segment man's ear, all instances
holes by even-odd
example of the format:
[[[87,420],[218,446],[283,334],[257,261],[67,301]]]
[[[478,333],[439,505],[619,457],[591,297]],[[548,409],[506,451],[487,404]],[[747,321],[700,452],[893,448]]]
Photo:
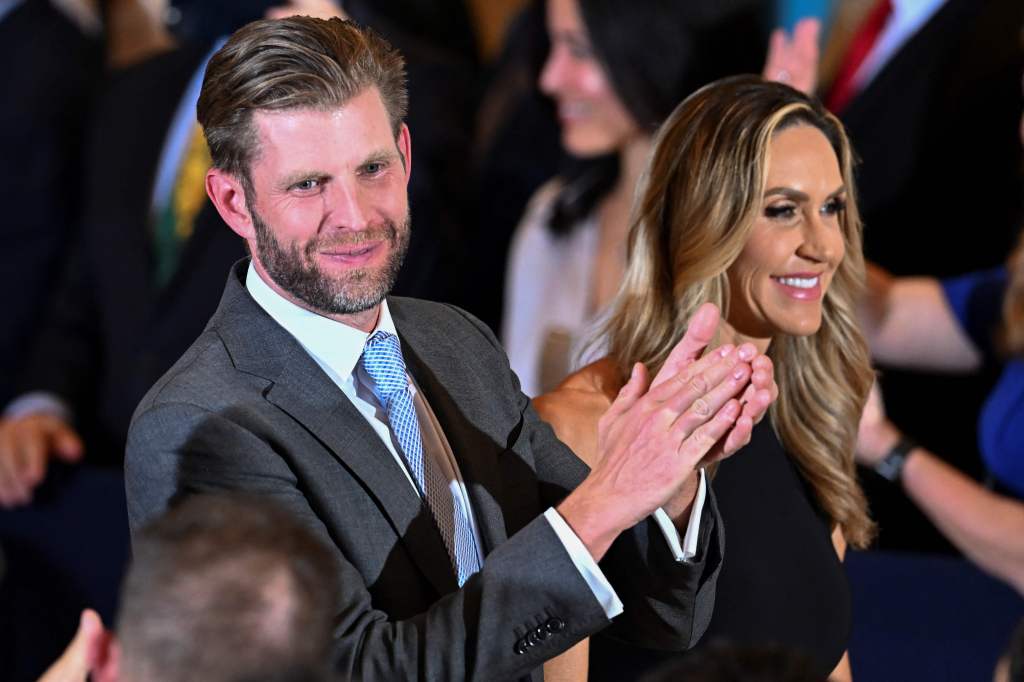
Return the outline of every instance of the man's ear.
[[[408,185],[411,175],[412,154],[411,151],[411,137],[409,129],[407,125],[403,123],[399,132],[396,142],[399,152],[402,157],[405,174],[406,185]]]
[[[255,240],[255,234],[253,224],[240,179],[235,176],[212,166],[208,171],[205,178],[206,190],[208,195],[224,221],[233,231],[246,240]]]

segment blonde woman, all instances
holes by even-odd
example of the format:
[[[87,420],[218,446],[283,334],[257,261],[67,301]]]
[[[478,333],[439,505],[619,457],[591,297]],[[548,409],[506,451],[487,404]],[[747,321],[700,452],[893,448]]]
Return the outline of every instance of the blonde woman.
[[[851,677],[845,652],[850,623],[849,593],[841,562],[847,543],[860,547],[869,543],[874,529],[854,473],[853,454],[858,422],[873,379],[867,348],[856,324],[855,305],[864,277],[860,223],[854,199],[850,147],[839,122],[816,101],[788,86],[745,75],[718,81],[699,90],[680,105],[662,127],[640,185],[631,222],[627,271],[601,338],[609,354],[569,377],[558,389],[537,399],[537,410],[584,460],[594,461],[596,425],[637,361],[659,368],[695,310],[707,301],[722,309],[722,323],[712,346],[750,342],[773,361],[779,395],[747,447],[717,468],[713,482],[729,537],[706,641],[725,638],[739,645],[777,643],[810,657],[820,674],[839,680]],[[609,640],[591,647],[590,680],[637,673],[666,657],[665,653],[625,648]]]

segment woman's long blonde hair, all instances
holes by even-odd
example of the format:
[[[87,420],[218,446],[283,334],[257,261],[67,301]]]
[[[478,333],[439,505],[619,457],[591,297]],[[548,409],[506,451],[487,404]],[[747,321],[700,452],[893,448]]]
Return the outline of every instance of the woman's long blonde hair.
[[[867,546],[875,531],[856,477],[853,455],[860,415],[873,380],[868,349],[856,322],[855,303],[864,281],[861,228],[853,184],[851,150],[841,124],[816,101],[787,86],[749,75],[720,80],[699,90],[681,103],[657,133],[654,152],[639,186],[632,217],[627,272],[604,329],[611,356],[625,377],[634,362],[641,361],[654,371],[661,366],[697,307],[708,300],[718,305],[727,320],[730,296],[727,271],[747,242],[762,205],[772,136],[793,125],[812,125],[826,136],[837,156],[849,201],[839,218],[847,251],[824,298],[822,328],[806,338],[777,334],[768,351],[775,365],[779,396],[770,410],[772,424],[825,512],[853,546]]]

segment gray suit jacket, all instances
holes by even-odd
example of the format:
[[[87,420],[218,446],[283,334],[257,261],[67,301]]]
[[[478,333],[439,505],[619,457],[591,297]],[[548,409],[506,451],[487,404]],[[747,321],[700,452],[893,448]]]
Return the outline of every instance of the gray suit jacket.
[[[269,496],[303,519],[337,554],[341,581],[335,647],[338,668],[352,679],[494,680],[542,677],[540,664],[610,622],[541,512],[559,501],[585,477],[588,468],[536,416],[492,334],[482,324],[454,307],[409,299],[388,299],[409,369],[438,418],[464,476],[484,545],[484,568],[459,589],[440,536],[425,507],[375,432],[299,344],[255,303],[243,286],[246,260],[234,267],[218,310],[193,346],[144,398],[134,416],[128,439],[126,473],[129,517],[134,531],[179,497],[199,492],[240,489]],[[601,566],[626,607],[612,626],[626,639],[657,648],[684,649],[696,642],[709,621],[724,538],[713,499],[702,517],[700,554],[693,564],[674,563],[655,524],[646,521],[617,540]]]

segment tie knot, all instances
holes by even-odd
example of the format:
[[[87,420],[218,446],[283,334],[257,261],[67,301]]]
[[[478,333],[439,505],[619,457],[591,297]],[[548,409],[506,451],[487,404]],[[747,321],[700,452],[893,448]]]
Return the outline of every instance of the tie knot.
[[[393,396],[407,389],[408,381],[404,362],[398,337],[387,332],[378,330],[367,340],[362,357],[363,367],[374,383],[374,393],[387,410]]]

